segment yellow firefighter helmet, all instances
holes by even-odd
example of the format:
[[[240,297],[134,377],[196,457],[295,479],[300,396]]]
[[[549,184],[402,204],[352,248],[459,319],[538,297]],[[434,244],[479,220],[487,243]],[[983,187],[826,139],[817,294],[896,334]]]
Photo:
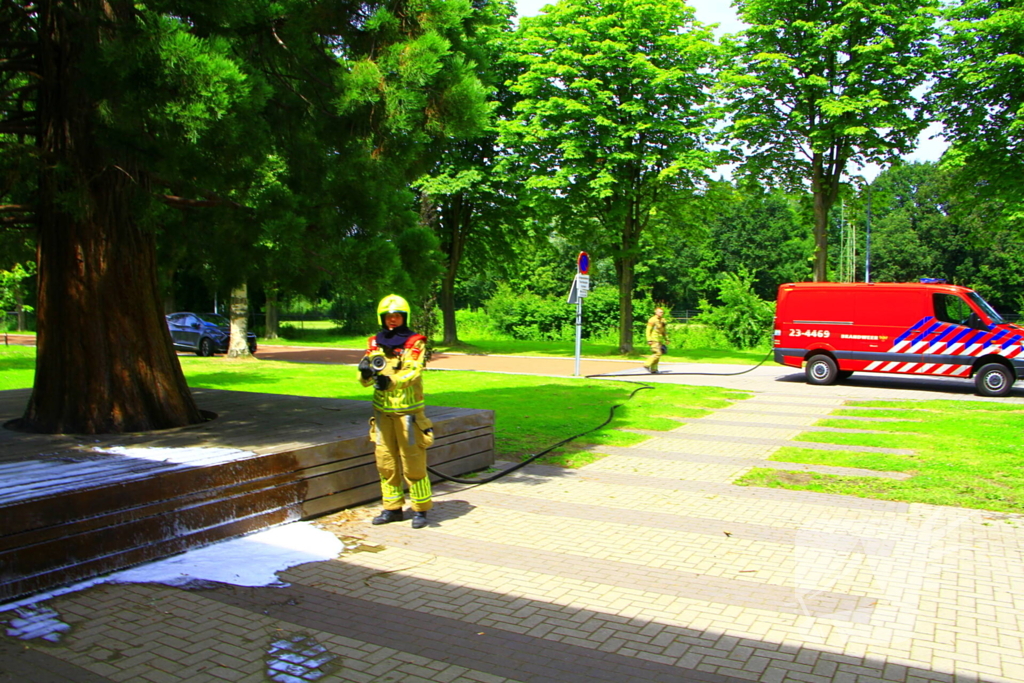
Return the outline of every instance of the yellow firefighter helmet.
[[[377,312],[382,327],[385,326],[384,319],[385,314],[397,312],[403,314],[403,324],[408,324],[410,308],[408,302],[403,298],[395,294],[391,294],[383,298],[378,305]]]

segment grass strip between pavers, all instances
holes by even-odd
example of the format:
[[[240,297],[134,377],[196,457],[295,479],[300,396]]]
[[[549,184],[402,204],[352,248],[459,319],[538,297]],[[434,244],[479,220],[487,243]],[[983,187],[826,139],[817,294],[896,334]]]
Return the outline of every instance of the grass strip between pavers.
[[[913,476],[902,480],[787,472],[768,468],[757,468],[738,480],[736,484],[831,493],[902,502],[935,504],[1024,514],[1024,407],[1019,404],[981,401],[932,400],[928,401],[875,401],[851,402],[850,406],[865,406],[893,409],[871,411],[871,417],[913,418],[914,422],[872,422],[870,428],[887,434],[856,434],[821,432],[803,433],[791,447],[782,448],[771,457],[776,461],[903,472]],[[828,451],[799,448],[799,441],[845,445],[912,449],[915,454],[907,456],[846,451]],[[849,427],[849,421],[824,419],[817,422],[818,426]],[[864,415],[865,411],[837,410],[834,415]]]

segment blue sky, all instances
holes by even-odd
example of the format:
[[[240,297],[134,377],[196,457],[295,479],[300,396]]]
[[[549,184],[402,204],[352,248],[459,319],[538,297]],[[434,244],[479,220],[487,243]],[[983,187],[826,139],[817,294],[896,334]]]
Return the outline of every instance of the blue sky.
[[[733,33],[742,30],[744,26],[738,19],[730,3],[720,0],[688,0],[688,4],[694,8],[698,21],[707,24],[718,24],[717,33]],[[941,132],[941,126],[933,125],[923,133],[919,141],[918,150],[907,156],[907,160],[924,161],[937,161],[947,144],[941,139],[933,140],[927,138]],[[548,4],[552,4],[550,0],[518,0],[517,7],[520,16],[531,16],[539,13],[542,7]],[[878,169],[864,169],[863,174],[870,180],[877,174]]]

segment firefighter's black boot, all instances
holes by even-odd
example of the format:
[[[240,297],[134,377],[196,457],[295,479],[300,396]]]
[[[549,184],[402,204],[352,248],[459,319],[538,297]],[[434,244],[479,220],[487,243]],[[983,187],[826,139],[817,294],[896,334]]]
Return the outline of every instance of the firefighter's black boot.
[[[411,525],[413,529],[417,529],[425,527],[428,523],[427,516],[427,512],[418,511],[414,511],[413,517]]]
[[[384,509],[380,514],[372,519],[372,525],[379,525],[398,521],[402,521],[404,518],[403,509],[392,510]]]

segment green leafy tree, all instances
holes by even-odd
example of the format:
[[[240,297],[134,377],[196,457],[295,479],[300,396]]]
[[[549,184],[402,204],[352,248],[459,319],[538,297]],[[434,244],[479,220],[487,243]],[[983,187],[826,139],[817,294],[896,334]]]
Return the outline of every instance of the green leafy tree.
[[[751,26],[733,41],[734,65],[723,76],[722,93],[729,102],[733,118],[726,134],[747,146],[741,171],[767,184],[782,184],[795,189],[809,183],[814,199],[814,281],[827,280],[829,211],[838,199],[842,180],[850,165],[885,164],[913,149],[928,120],[915,91],[927,82],[934,62],[936,0],[894,0],[880,4],[853,0],[736,0],[739,18]]]
[[[414,263],[425,242],[402,228],[415,226],[415,211],[389,214],[396,196],[412,200],[406,185],[431,138],[477,128],[486,93],[456,46],[472,7],[463,0],[418,0],[349,4],[326,1],[222,0],[218,2],[99,0],[43,0],[22,15],[0,50],[33,79],[34,89],[22,109],[6,107],[3,133],[24,136],[8,146],[16,160],[5,160],[5,170],[34,167],[35,182],[8,183],[7,204],[32,207],[39,255],[38,343],[35,385],[21,426],[38,431],[103,433],[173,427],[202,420],[174,355],[160,305],[155,242],[170,242],[193,229],[210,245],[220,245],[208,261],[225,287],[239,287],[254,270],[261,240],[255,196],[266,160],[276,154],[285,160],[286,185],[298,198],[294,220],[312,250],[325,243],[345,243],[331,255],[360,253],[362,260],[348,259],[346,269],[396,255],[395,264]]]
[[[950,28],[942,36],[942,64],[931,99],[945,127],[945,135],[952,145],[943,162],[951,167],[970,167],[970,172],[961,174],[958,189],[963,198],[994,198],[1004,202],[1003,212],[1019,226],[1024,222],[1024,189],[1020,181],[1024,174],[1024,4],[1017,0],[959,0],[946,10]]]
[[[767,300],[774,300],[780,283],[806,281],[811,275],[810,260],[812,245],[804,214],[797,197],[780,190],[768,193],[752,183],[729,188],[727,195],[716,204],[717,210],[711,220],[708,243],[704,253],[703,267],[712,273],[746,271],[750,276],[751,288],[758,297]]]
[[[923,277],[937,277],[976,289],[999,310],[1009,312],[1016,310],[1016,300],[1024,291],[1024,247],[1018,233],[1002,211],[1002,203],[994,199],[965,198],[956,190],[964,182],[957,177],[962,173],[972,174],[970,168],[953,168],[930,162],[903,165],[888,169],[878,176],[871,185],[873,214],[871,256],[872,281],[914,281]]]
[[[701,301],[701,312],[697,320],[721,331],[729,343],[739,349],[753,348],[770,339],[774,314],[774,303],[759,298],[753,291],[753,278],[744,268],[737,272],[721,273],[716,280],[720,304],[714,307],[706,300]]]
[[[450,346],[459,343],[456,316],[456,287],[461,270],[468,262],[478,269],[486,268],[484,260],[509,258],[510,234],[517,224],[517,204],[512,180],[495,171],[498,157],[497,131],[493,124],[478,134],[461,139],[447,138],[438,141],[435,166],[414,184],[421,194],[421,221],[434,229],[438,236],[444,262],[438,301],[442,316],[443,344]],[[504,84],[508,67],[500,61],[512,33],[514,8],[509,0],[496,0],[481,5],[477,10],[479,21],[466,36],[467,50],[472,57],[480,81],[491,90],[490,105],[504,115],[510,104],[510,94]]]
[[[16,329],[22,332],[25,328],[25,312],[31,312],[33,308],[25,304],[25,290],[24,281],[35,273],[35,265],[33,261],[25,265],[16,264],[8,270],[0,270],[0,329],[6,330],[8,325],[7,313],[13,310],[16,316]]]
[[[501,141],[510,151],[505,166],[523,177],[533,205],[544,215],[554,217],[563,236],[580,235],[597,244],[590,252],[596,259],[609,254],[614,261],[619,291],[619,346],[622,353],[632,350],[633,296],[641,236],[651,223],[653,210],[680,189],[698,187],[718,157],[707,147],[716,119],[710,96],[717,52],[710,31],[693,20],[693,11],[680,0],[562,0],[537,17],[525,18],[509,56],[523,68],[511,88],[518,97],[513,116],[501,125]]]

